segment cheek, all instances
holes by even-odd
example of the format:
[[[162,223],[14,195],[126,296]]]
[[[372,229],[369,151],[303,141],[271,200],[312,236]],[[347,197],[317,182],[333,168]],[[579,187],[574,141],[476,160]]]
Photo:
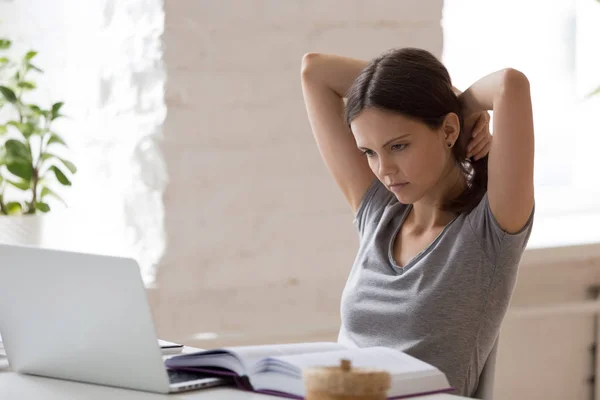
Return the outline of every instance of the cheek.
[[[375,173],[377,176],[378,168],[378,164],[374,157],[367,157],[368,164],[374,174]]]
[[[416,183],[419,182],[425,185],[436,182],[438,179],[444,168],[444,155],[434,151],[430,148],[422,150],[420,149],[413,149],[418,151],[407,152],[398,162],[407,179]]]

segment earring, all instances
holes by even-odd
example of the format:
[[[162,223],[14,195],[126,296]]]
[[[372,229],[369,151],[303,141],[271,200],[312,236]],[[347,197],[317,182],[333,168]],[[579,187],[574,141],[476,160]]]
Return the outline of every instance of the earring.
[[[447,142],[447,147],[450,148],[454,145],[450,142]]]

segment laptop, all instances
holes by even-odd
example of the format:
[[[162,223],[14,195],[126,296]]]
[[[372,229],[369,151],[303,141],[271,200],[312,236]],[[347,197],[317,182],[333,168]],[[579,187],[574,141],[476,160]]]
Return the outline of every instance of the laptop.
[[[225,379],[202,374],[174,372],[165,368],[137,261],[130,258],[88,254],[32,247],[0,244],[0,330],[9,364],[14,372],[161,393],[172,393],[227,384]]]

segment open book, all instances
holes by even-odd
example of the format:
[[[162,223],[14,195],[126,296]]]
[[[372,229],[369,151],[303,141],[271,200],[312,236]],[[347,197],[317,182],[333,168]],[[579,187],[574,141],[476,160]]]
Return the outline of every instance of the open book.
[[[166,368],[202,372],[231,377],[238,387],[247,390],[278,395],[291,398],[304,398],[305,390],[302,375],[303,370],[311,367],[332,366],[339,366],[341,359],[351,360],[352,367],[383,370],[389,372],[392,378],[389,393],[390,398],[399,398],[453,391],[445,375],[437,368],[397,350],[381,347],[359,348],[348,348],[337,343],[316,342],[275,345],[230,347],[175,356],[165,361]]]

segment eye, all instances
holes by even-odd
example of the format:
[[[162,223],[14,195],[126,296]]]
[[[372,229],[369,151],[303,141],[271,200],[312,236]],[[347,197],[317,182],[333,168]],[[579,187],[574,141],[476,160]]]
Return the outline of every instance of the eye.
[[[393,151],[398,150],[402,150],[404,149],[409,145],[405,144],[396,144],[391,146],[391,150]]]
[[[363,154],[364,154],[368,157],[372,157],[374,154],[375,153],[371,150],[367,150],[369,149],[365,150],[364,149]]]

